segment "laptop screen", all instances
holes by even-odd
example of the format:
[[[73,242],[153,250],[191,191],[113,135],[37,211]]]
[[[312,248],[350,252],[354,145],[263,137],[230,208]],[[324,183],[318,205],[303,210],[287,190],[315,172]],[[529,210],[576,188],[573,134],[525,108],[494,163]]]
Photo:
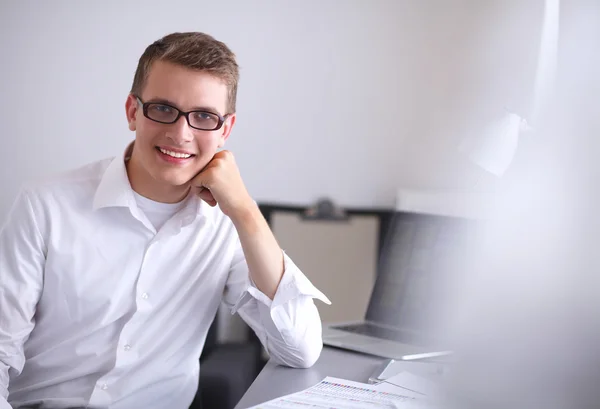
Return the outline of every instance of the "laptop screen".
[[[377,277],[367,311],[367,320],[395,327],[416,335],[428,335],[443,314],[443,305],[449,299],[453,278],[464,265],[469,247],[469,243],[474,237],[476,221],[455,217],[403,212],[395,212],[384,241],[378,268]]]

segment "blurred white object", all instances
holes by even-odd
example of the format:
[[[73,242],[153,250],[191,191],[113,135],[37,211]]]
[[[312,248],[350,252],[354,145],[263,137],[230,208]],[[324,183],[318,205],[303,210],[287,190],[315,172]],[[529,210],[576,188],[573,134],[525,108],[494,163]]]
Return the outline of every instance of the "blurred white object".
[[[558,46],[559,37],[560,7],[560,0],[546,0],[544,7],[544,17],[542,29],[535,82],[533,107],[529,122],[537,127],[539,117],[545,108],[552,95],[556,78]]]
[[[481,135],[463,140],[459,147],[459,151],[466,155],[472,162],[496,176],[501,177],[509,167],[518,147],[519,137],[523,131],[531,129],[527,122],[521,115],[511,112],[504,112],[485,129]],[[556,71],[559,28],[560,0],[545,0],[544,15],[533,94],[533,105],[529,119],[532,126],[536,127],[540,113],[544,111],[547,103],[551,99],[555,81]]]
[[[516,114],[510,112],[506,112],[498,119],[489,125],[479,137],[465,140],[460,145],[459,150],[466,155],[472,162],[496,176],[501,177],[509,167],[517,149],[519,140],[520,133],[528,129],[526,121]]]

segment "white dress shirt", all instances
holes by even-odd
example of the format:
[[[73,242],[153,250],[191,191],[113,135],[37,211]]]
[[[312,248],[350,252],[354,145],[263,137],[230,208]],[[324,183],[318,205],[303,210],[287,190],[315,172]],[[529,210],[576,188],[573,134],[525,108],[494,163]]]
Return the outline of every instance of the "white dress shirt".
[[[185,409],[193,400],[199,381],[199,359],[209,327],[222,301],[231,308],[232,315],[237,311],[256,333],[272,359],[286,366],[308,367],[316,361],[322,349],[321,322],[313,298],[329,303],[284,253],[285,270],[273,301],[252,284],[237,233],[231,221],[217,207],[212,208],[194,195],[189,197],[184,206],[157,231],[137,204],[127,176],[124,160],[122,156],[97,162],[40,183],[23,188],[0,235],[0,409],[37,404],[44,408],[82,407],[128,409],[132,408]]]

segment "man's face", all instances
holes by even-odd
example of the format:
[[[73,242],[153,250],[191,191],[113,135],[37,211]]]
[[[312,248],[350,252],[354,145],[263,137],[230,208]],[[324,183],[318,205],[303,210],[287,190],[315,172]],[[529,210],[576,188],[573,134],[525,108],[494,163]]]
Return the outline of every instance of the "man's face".
[[[218,149],[224,145],[235,120],[235,115],[228,116],[221,129],[209,131],[194,129],[188,125],[186,118],[182,116],[175,123],[167,124],[156,122],[144,116],[142,105],[133,95],[129,95],[126,104],[126,109],[130,130],[137,132],[131,159],[150,176],[153,183],[158,183],[165,187],[178,187],[187,185],[210,161]],[[195,110],[205,110],[225,116],[227,104],[227,86],[219,79],[207,73],[190,69],[164,61],[155,61],[152,66],[145,86],[139,98],[145,103],[156,102],[171,105],[185,112]],[[158,105],[157,110],[163,109]]]

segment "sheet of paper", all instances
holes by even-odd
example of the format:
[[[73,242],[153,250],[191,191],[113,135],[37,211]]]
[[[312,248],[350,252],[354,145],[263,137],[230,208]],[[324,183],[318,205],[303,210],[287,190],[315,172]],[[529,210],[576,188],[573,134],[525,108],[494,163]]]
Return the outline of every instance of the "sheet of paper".
[[[397,393],[403,393],[415,398],[424,397],[435,397],[439,392],[439,386],[434,382],[428,379],[418,376],[406,371],[404,371],[385,380],[373,387],[377,390],[384,391],[394,391]]]
[[[297,393],[278,398],[249,409],[292,409],[301,408],[352,409],[404,409],[413,408],[410,404],[415,398],[405,395],[375,390],[372,385],[359,383],[331,377],[327,377],[317,385]]]

